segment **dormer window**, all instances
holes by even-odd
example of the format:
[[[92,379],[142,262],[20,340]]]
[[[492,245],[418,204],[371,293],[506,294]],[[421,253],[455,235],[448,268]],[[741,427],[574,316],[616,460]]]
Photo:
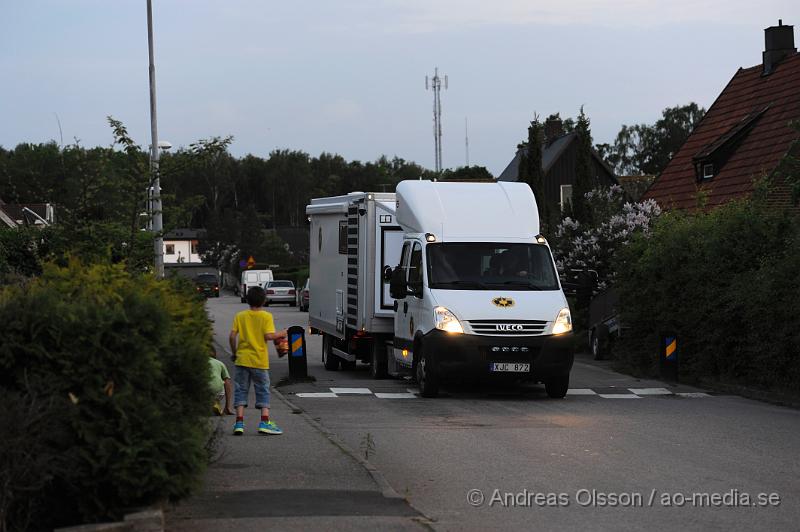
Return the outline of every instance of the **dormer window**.
[[[702,176],[704,180],[707,180],[713,178],[714,174],[714,166],[712,163],[708,163],[703,165],[703,169]]]

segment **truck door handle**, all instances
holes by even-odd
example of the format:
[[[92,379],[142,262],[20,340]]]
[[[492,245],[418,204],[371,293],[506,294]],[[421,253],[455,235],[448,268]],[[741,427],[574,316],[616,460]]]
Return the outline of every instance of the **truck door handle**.
[[[403,305],[404,313],[405,314],[407,314],[408,310],[408,302],[404,302],[404,307]]]

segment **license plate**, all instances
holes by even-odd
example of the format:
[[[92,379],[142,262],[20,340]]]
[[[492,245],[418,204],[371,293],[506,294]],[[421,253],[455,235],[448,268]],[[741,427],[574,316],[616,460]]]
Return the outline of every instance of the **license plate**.
[[[530,363],[491,363],[491,372],[530,372]]]

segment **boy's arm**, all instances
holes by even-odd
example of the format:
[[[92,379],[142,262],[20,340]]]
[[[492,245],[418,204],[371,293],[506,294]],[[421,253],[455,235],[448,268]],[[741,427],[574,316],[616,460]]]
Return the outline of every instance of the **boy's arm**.
[[[231,354],[234,355],[236,354],[237,340],[238,333],[235,331],[231,331],[229,337],[229,343],[231,350]]]
[[[288,334],[287,330],[281,330],[271,333],[265,333],[264,336],[267,341],[273,341],[277,339],[287,338]]]

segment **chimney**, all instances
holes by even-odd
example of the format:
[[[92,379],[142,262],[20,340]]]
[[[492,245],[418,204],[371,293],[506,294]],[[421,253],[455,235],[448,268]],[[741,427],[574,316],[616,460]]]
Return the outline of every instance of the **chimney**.
[[[780,19],[778,26],[773,26],[765,29],[765,50],[762,55],[763,57],[763,75],[767,75],[773,72],[777,64],[786,57],[797,52],[794,42],[793,26],[789,25],[784,26]]]
[[[544,128],[545,143],[548,145],[558,138],[564,134],[562,119],[558,118],[548,118],[545,123]]]

